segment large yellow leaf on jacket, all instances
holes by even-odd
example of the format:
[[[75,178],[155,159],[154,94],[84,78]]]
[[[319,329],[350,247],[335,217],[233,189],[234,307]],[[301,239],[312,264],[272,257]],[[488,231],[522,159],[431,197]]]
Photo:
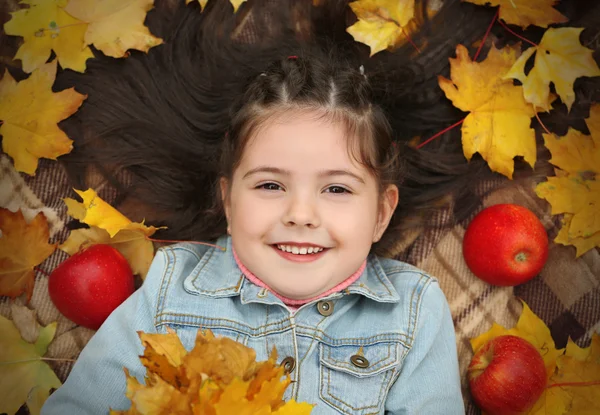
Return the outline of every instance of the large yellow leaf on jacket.
[[[55,60],[34,71],[29,78],[17,83],[7,71],[0,82],[0,119],[3,123],[0,127],[0,133],[3,137],[2,144],[2,150],[13,158],[16,170],[34,175],[38,165],[39,158],[47,158],[55,160],[59,156],[69,153],[72,149],[72,142],[57,124],[77,111],[86,96],[78,93],[72,88],[55,93],[51,89],[55,79],[57,67]]]
[[[15,59],[21,59],[23,71],[30,73],[44,64],[50,57],[52,49],[56,54],[58,61],[62,67],[81,72],[86,70],[86,60],[93,57],[91,50],[84,42],[84,36],[88,25],[65,12],[63,8],[67,4],[67,0],[31,0],[21,3],[27,3],[30,7],[11,13],[12,17],[4,26],[5,32],[10,35],[20,36],[24,37],[24,42],[18,50]]]
[[[125,56],[128,49],[134,49],[146,52],[151,48],[162,43],[162,39],[153,36],[144,24],[147,12],[153,8],[154,0],[70,0],[65,9],[68,13],[76,18],[89,24],[85,36],[85,44],[92,44],[106,55],[117,58]]]
[[[513,85],[513,81],[504,77],[516,60],[518,52],[516,47],[506,47],[500,51],[493,46],[483,63],[471,61],[466,48],[460,44],[456,50],[457,58],[450,59],[451,71],[451,80],[442,76],[438,77],[440,87],[457,108],[469,113],[462,126],[462,139],[464,155],[469,160],[477,152],[487,161],[491,169],[511,178],[514,170],[513,157],[522,156],[527,163],[533,167],[536,159],[535,131],[530,127],[531,119],[535,114],[532,106],[527,103],[523,97],[522,87]]]
[[[146,415],[162,413],[171,413],[197,415],[266,415],[270,414],[285,415],[307,415],[311,412],[313,405],[282,400],[285,390],[291,381],[288,375],[284,377],[284,368],[276,363],[277,356],[274,350],[267,362],[255,362],[255,351],[234,340],[223,337],[215,337],[209,329],[205,333],[198,331],[193,349],[188,353],[183,347],[177,335],[169,329],[167,334],[152,334],[137,332],[146,348],[140,362],[147,368],[145,385],[141,383],[126,370],[127,387],[126,396],[133,402],[129,411],[111,411],[110,415]]]
[[[546,27],[550,24],[557,23],[563,23],[569,20],[553,7],[560,2],[557,0],[463,0],[474,4],[481,5],[499,6],[499,17],[507,23],[517,25],[525,28],[531,25]]]
[[[573,88],[574,83],[577,78],[586,76],[591,77],[600,75],[600,69],[593,58],[593,51],[581,45],[579,37],[584,28],[551,28],[546,31],[538,47],[531,47],[525,51],[506,75],[506,77],[517,79],[522,82],[526,101],[533,104],[537,107],[546,111],[551,110],[550,90],[549,85],[551,81],[554,85],[557,93],[565,105],[570,109],[575,99]],[[525,65],[535,52],[534,66],[529,73],[525,75]]]

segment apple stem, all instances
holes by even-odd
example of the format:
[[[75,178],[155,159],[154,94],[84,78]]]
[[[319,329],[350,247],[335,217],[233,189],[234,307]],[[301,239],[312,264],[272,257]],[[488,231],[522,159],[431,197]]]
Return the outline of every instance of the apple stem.
[[[515,257],[515,260],[520,263],[521,262],[525,262],[527,259],[527,254],[523,252],[519,252]]]
[[[553,387],[574,386],[587,386],[600,385],[600,380],[596,381],[582,382],[568,382],[551,384],[546,387],[548,389]]]
[[[176,240],[170,240],[156,239],[148,237],[146,237],[146,239],[151,241],[158,242],[179,243],[184,243],[199,244],[208,246],[218,248],[223,251],[226,251],[226,248],[217,245],[204,242],[196,241]]]

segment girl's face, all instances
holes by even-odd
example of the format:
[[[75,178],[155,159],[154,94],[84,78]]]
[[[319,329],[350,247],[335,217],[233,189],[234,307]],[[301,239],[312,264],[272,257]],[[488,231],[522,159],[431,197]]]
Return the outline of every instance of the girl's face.
[[[391,184],[380,199],[378,195],[377,183],[365,168],[349,157],[344,130],[340,125],[314,119],[314,114],[300,114],[264,126],[247,144],[240,165],[234,172],[230,192],[224,200],[225,209],[234,248],[241,262],[255,275],[280,295],[295,299],[307,299],[327,291],[346,279],[358,269],[367,256],[373,242],[378,241],[387,226],[398,201],[398,189]],[[221,179],[222,194],[227,195],[227,181]],[[318,253],[308,253],[316,248],[324,248]]]

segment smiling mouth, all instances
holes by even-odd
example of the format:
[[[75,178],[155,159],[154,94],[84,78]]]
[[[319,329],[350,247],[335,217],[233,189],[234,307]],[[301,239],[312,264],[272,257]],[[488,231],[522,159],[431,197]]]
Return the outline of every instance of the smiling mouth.
[[[283,252],[290,253],[296,255],[305,255],[316,254],[323,251],[327,249],[322,247],[312,246],[297,246],[281,244],[273,244],[272,246],[277,249]]]
[[[283,258],[290,261],[297,262],[311,262],[316,260],[323,256],[331,248],[311,247],[301,247],[285,245],[274,244],[270,246]],[[310,253],[308,251],[313,248]]]

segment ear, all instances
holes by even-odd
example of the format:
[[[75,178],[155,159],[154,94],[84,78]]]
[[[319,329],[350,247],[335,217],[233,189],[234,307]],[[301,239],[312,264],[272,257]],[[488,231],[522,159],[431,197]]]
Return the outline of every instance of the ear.
[[[377,221],[373,237],[373,243],[378,242],[387,228],[394,212],[398,204],[399,196],[399,191],[397,186],[391,183],[384,191],[381,197]]]
[[[223,207],[225,212],[226,218],[228,225],[228,233],[230,233],[230,203],[229,186],[229,182],[225,177],[221,177],[219,181],[220,189],[220,195]]]

